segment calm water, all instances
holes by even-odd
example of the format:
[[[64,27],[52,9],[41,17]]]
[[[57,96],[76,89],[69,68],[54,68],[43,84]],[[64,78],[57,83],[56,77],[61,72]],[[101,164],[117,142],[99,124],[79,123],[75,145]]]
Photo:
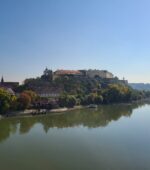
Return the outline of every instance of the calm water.
[[[27,118],[13,118],[2,120],[0,120],[0,170],[150,170],[150,105],[146,104],[135,104],[131,105],[123,105],[103,106],[96,110],[85,109],[83,110],[74,111],[59,115],[54,115],[42,116]]]

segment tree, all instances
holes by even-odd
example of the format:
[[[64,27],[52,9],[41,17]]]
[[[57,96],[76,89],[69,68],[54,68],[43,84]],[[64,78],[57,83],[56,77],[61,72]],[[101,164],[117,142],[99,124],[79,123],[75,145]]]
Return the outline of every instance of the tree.
[[[75,96],[71,95],[62,95],[64,96],[60,96],[58,102],[60,107],[72,107],[76,105],[77,104],[77,100]]]
[[[97,95],[95,98],[95,102],[94,100],[95,104],[102,104],[103,102],[103,97],[101,95]]]
[[[92,93],[89,95],[88,95],[87,99],[87,103],[90,104],[94,104],[95,102],[95,100],[96,94]]]
[[[67,99],[66,95],[63,95],[59,97],[58,102],[59,106],[61,107],[65,107],[66,105],[66,97]]]
[[[6,92],[8,91],[2,88],[0,88],[0,113],[3,114],[4,114],[8,111],[12,109],[16,101],[16,97],[12,95],[8,92]]]
[[[22,93],[29,95],[27,96],[30,96],[31,100],[31,104],[32,103],[36,100],[38,96],[37,95],[34,91],[30,90],[26,90]]]
[[[24,93],[21,93],[17,101],[18,103],[18,109],[20,110],[24,110],[28,108],[30,106],[31,102],[31,98],[28,94]]]
[[[124,92],[123,91],[123,87],[120,85],[116,84],[113,84],[109,85],[107,89],[103,91],[104,102],[106,103],[110,103],[121,102],[123,97]]]
[[[52,70],[50,70],[46,68],[44,71],[42,77],[41,75],[41,79],[45,80],[46,81],[50,81],[51,82],[53,78],[53,74]]]
[[[67,97],[67,107],[74,107],[76,105],[77,101],[75,97],[75,96],[74,96],[71,95]]]

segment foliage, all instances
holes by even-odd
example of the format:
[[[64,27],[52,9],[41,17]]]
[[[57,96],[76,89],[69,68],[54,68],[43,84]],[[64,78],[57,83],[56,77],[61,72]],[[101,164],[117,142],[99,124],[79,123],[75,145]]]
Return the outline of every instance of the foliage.
[[[46,68],[44,71],[42,76],[41,77],[42,80],[47,81],[52,81],[53,77],[53,73],[52,70],[50,70]]]
[[[24,110],[28,108],[30,106],[31,102],[31,98],[28,94],[23,92],[24,93],[19,94],[21,95],[19,96],[17,101],[18,105],[18,109],[20,110]]]
[[[112,103],[125,102],[130,101],[131,97],[131,91],[129,87],[122,85],[114,84],[110,84],[107,89],[103,90],[102,94],[104,99],[104,103]]]
[[[2,88],[0,88],[0,113],[3,114],[12,109],[15,109],[15,106],[14,108],[16,101],[16,97],[12,95],[8,92],[6,92],[8,91]]]
[[[77,104],[77,100],[75,96],[71,95],[64,95],[59,97],[59,101],[57,102],[59,102],[59,106],[62,107],[72,107],[76,105]]]
[[[27,79],[24,81],[24,85],[18,87],[17,92],[22,93],[18,99],[18,103],[19,108],[27,108],[33,103],[37,103],[37,97],[38,97],[34,91],[38,91],[42,89],[52,89],[57,92],[58,91],[63,92],[63,96],[62,94],[59,98],[54,98],[55,101],[51,103],[50,102],[46,103],[42,103],[38,106],[44,108],[53,108],[53,105],[63,107],[72,107],[76,105],[102,104],[117,103],[126,102],[130,102],[135,100],[139,100],[148,97],[150,97],[150,92],[140,91],[134,90],[130,87],[124,82],[119,80],[118,78],[110,79],[103,79],[98,76],[94,78],[76,76],[66,75],[58,77],[54,79],[53,78],[53,74],[52,70],[45,69],[44,74],[40,77]],[[20,100],[24,100],[23,104],[21,104]]]
[[[81,99],[81,104],[85,105],[94,104],[102,104],[103,102],[103,96],[99,95],[96,93],[92,93],[88,95],[86,95],[83,99],[82,101]]]
[[[37,95],[34,91],[30,90],[26,90],[22,93],[29,95],[27,96],[30,96],[31,99],[31,103],[35,102],[35,100],[36,100],[38,96]]]
[[[77,101],[75,97],[76,96],[71,96],[71,95],[67,97],[67,107],[72,107],[76,105]]]
[[[95,98],[95,103],[98,104],[102,104],[103,102],[103,97],[101,95],[97,95]]]

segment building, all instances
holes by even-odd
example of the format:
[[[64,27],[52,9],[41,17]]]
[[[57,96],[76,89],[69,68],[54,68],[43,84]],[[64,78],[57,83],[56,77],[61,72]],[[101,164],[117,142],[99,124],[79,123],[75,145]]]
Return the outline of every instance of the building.
[[[48,87],[44,86],[46,87],[40,87],[37,89],[36,87],[35,92],[39,95],[37,96],[43,97],[45,97],[48,98],[46,97],[51,98],[56,98],[60,96],[62,92],[62,90],[57,88]]]
[[[91,70],[58,70],[54,72],[53,77],[55,79],[59,77],[66,76],[72,76],[79,77],[81,76],[93,78],[97,77],[97,76],[101,78],[110,79],[114,78],[114,75],[106,70],[95,70],[89,69]]]
[[[53,79],[55,79],[59,77],[66,76],[73,76],[77,77],[78,76],[82,76],[82,72],[81,72],[78,70],[56,70],[53,75]]]
[[[99,78],[111,79],[115,76],[114,75],[106,70],[95,70],[97,69],[93,70],[91,69],[86,71],[86,76],[91,77],[89,78],[101,77]]]
[[[0,87],[7,88],[14,90],[19,86],[19,82],[5,82],[3,77],[1,78]]]

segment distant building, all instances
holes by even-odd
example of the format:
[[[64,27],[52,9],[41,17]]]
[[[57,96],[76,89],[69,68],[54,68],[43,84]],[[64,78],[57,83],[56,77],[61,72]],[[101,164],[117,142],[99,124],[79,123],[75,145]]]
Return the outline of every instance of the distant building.
[[[14,90],[19,86],[19,82],[5,82],[3,77],[1,78],[0,87],[9,88],[13,90]]]
[[[87,71],[85,70],[79,70],[83,76],[87,76]]]
[[[35,92],[41,97],[58,98],[56,97],[59,97],[60,96],[62,92],[61,89],[54,88],[48,87],[41,87],[35,90]]]
[[[112,79],[114,76],[114,75],[106,70],[93,70],[91,69],[86,71],[86,76],[90,77],[91,78],[95,78],[96,76],[102,78],[108,79]]]
[[[114,75],[106,70],[95,70],[89,69],[91,70],[59,70],[55,71],[53,75],[54,79],[62,76],[75,76],[75,77],[79,76],[83,76],[87,77],[94,78],[97,76],[101,78],[110,79],[114,78]]]
[[[62,76],[82,76],[82,72],[81,72],[78,70],[56,70],[54,73],[53,78],[55,79]]]

